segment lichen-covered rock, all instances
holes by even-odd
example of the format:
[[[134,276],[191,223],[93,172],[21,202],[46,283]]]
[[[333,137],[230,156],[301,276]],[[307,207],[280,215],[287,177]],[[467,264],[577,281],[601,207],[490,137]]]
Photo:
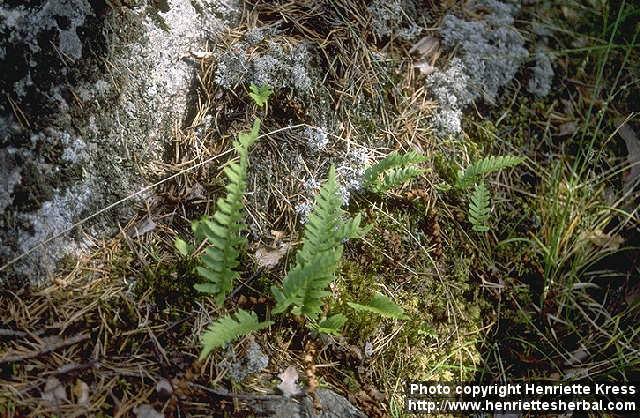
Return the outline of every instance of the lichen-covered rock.
[[[197,65],[188,58],[190,52],[203,48],[206,41],[226,24],[217,17],[233,18],[233,7],[217,1],[168,0],[164,2],[128,0],[113,8],[104,2],[83,0],[34,0],[26,2],[9,1],[0,6],[0,154],[2,178],[0,192],[0,266],[36,247],[30,254],[0,273],[0,277],[16,285],[25,282],[39,282],[52,273],[63,255],[82,250],[93,238],[107,235],[132,213],[132,203],[128,202],[88,222],[72,236],[61,236],[38,248],[40,243],[68,230],[81,219],[139,190],[147,181],[160,174],[144,168],[160,161],[173,127],[185,120]]]
[[[375,35],[380,38],[388,37],[394,35],[406,40],[412,40],[420,34],[422,27],[416,22],[417,10],[418,8],[415,1],[411,0],[375,0],[367,7],[372,16],[372,29]]]
[[[240,382],[250,376],[260,372],[268,366],[269,358],[262,350],[262,348],[255,340],[251,340],[244,354],[241,358],[237,358],[233,347],[229,347],[229,355],[218,365],[226,370],[228,376],[236,382]]]
[[[434,124],[441,135],[456,134],[462,132],[460,119],[463,108],[479,98],[493,102],[501,88],[511,81],[529,56],[523,37],[513,26],[515,16],[519,10],[518,6],[511,3],[494,0],[480,0],[471,5],[472,9],[485,12],[480,20],[465,20],[449,14],[444,17],[440,31],[444,46],[451,48],[458,47],[459,51],[447,69],[432,73],[426,80],[440,106],[434,117]]]
[[[307,72],[309,55],[305,45],[299,44],[291,46],[269,41],[266,42],[266,49],[258,54],[252,53],[251,48],[262,41],[270,32],[256,28],[247,32],[243,41],[218,56],[215,77],[216,83],[226,88],[233,88],[239,85],[247,85],[253,83],[257,85],[267,85],[273,88],[292,88],[303,94],[307,93],[311,86],[311,81]]]

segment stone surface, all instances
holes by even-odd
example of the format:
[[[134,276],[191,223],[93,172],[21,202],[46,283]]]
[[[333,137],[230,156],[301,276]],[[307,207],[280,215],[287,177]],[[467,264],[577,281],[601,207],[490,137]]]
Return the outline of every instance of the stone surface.
[[[317,389],[316,394],[317,398],[321,407],[318,411],[314,409],[313,402],[309,395],[301,399],[296,399],[283,397],[277,400],[263,401],[259,401],[251,405],[256,414],[262,416],[266,416],[284,418],[344,418],[348,417],[359,418],[366,418],[365,414],[354,406],[345,398],[328,389]]]
[[[188,112],[196,66],[189,53],[205,47],[205,41],[214,37],[236,15],[233,5],[213,0],[124,1],[107,3],[121,5],[112,7],[102,0],[32,0],[4,2],[0,7],[0,173],[0,266],[49,238],[70,228],[81,219],[134,192],[163,173],[146,169],[160,162],[173,127],[182,123]],[[133,202],[128,202],[83,225],[83,229],[51,241],[0,273],[0,277],[14,285],[39,282],[48,277],[64,254],[81,252],[93,239],[110,235],[132,212]]]

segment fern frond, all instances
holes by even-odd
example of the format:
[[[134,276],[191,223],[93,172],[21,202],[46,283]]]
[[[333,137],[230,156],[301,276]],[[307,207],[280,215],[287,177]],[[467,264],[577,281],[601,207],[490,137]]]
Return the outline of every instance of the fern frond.
[[[342,329],[347,320],[347,318],[342,314],[335,314],[321,321],[316,325],[311,327],[320,333],[334,335],[340,335]]]
[[[318,253],[307,263],[298,262],[288,273],[283,282],[282,289],[273,286],[272,291],[277,303],[272,313],[282,313],[292,306],[292,313],[299,315],[305,315],[312,317],[321,312],[321,299],[331,294],[325,289],[333,279],[337,264],[341,257],[342,250],[336,249],[332,250],[325,250]]]
[[[233,284],[239,274],[236,269],[239,265],[239,256],[241,249],[247,241],[241,234],[246,227],[244,223],[244,211],[243,198],[246,188],[246,173],[248,165],[248,148],[258,139],[260,124],[260,119],[256,119],[251,132],[239,134],[238,138],[233,145],[238,155],[238,160],[227,165],[224,169],[228,182],[225,188],[227,193],[225,197],[217,200],[216,211],[212,217],[204,217],[199,221],[196,227],[199,233],[205,236],[210,244],[201,258],[201,265],[196,268],[200,276],[204,278],[206,282],[194,285],[197,291],[214,295],[217,304],[222,305],[225,298],[233,288]]]
[[[282,313],[289,309],[296,315],[304,315],[310,318],[316,318],[321,311],[322,299],[330,294],[326,289],[329,284],[333,279],[339,262],[342,256],[344,240],[361,236],[364,230],[360,226],[360,215],[346,222],[342,220],[344,213],[341,207],[342,201],[340,196],[334,167],[332,166],[329,172],[328,178],[321,188],[317,196],[313,211],[305,225],[302,248],[296,253],[296,264],[288,273],[283,281],[282,288],[272,286],[272,291],[277,303],[273,313]]]
[[[241,309],[234,315],[235,319],[232,315],[227,315],[213,322],[205,332],[201,336],[201,342],[203,347],[200,355],[200,359],[204,359],[213,349],[220,347],[236,339],[249,334],[253,332],[270,326],[274,322],[270,321],[259,322],[257,315],[253,312],[248,312]]]
[[[525,158],[516,156],[506,155],[508,156],[491,156],[485,157],[469,166],[463,171],[462,170],[458,172],[458,178],[456,182],[456,187],[463,189],[470,187],[483,176],[489,173],[499,171],[505,168],[512,167],[525,161]]]
[[[348,305],[355,310],[375,313],[385,317],[399,319],[409,319],[404,313],[403,308],[396,304],[388,297],[380,293],[376,293],[367,304],[359,304],[351,302],[347,302]]]
[[[258,106],[261,107],[267,104],[269,98],[273,91],[271,87],[267,85],[262,85],[258,86],[252,83],[250,86],[251,93],[250,91],[249,95]]]
[[[516,156],[506,155],[508,156],[491,156],[485,157],[467,167],[464,171],[462,169],[458,173],[458,177],[455,186],[459,189],[466,189],[473,185],[483,176],[489,173],[499,171],[506,168],[515,166],[525,161],[525,158]]]
[[[375,193],[381,194],[401,185],[421,174],[423,171],[413,166],[426,161],[425,157],[414,151],[401,154],[395,151],[378,163],[368,168],[365,172],[363,178],[363,186],[367,189]]]
[[[481,232],[485,232],[489,231],[488,221],[490,214],[490,193],[482,182],[475,187],[474,191],[470,197],[468,217],[474,231]]]

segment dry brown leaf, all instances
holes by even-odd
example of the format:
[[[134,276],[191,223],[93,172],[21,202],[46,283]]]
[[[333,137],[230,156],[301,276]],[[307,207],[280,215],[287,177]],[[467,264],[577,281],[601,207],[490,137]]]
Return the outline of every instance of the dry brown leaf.
[[[573,351],[574,352],[569,353],[569,357],[565,363],[565,365],[570,366],[574,366],[582,363],[588,358],[590,354],[589,353],[585,348],[582,347],[578,349]]]
[[[624,238],[616,234],[610,235],[605,233],[599,229],[589,231],[583,234],[583,237],[596,246],[606,248],[611,250],[615,250],[619,249],[624,242]]]
[[[156,387],[156,391],[158,395],[161,399],[165,399],[169,398],[172,394],[173,392],[173,388],[171,383],[166,379],[162,379],[157,382]]]
[[[199,185],[201,184],[197,182],[192,186],[186,189],[186,200],[188,201],[204,199],[206,198],[206,191],[202,185]]]
[[[436,55],[439,55],[439,42],[438,38],[431,36],[425,36],[415,43],[410,50],[410,54],[414,54],[424,59],[428,59],[432,58]]]
[[[282,373],[278,374],[278,378],[281,378],[281,383],[277,387],[281,390],[284,396],[289,397],[297,395],[301,393],[301,391],[297,383],[299,377],[297,371],[294,366],[288,366]]]
[[[414,64],[414,68],[417,68],[420,72],[420,73],[424,75],[428,75],[432,73],[436,70],[436,68],[426,61],[422,60],[420,61],[419,61]]]
[[[286,235],[284,231],[274,230],[270,230],[271,234],[275,241],[278,241],[283,239]]]
[[[87,384],[83,381],[79,379],[77,379],[76,383],[73,388],[73,393],[76,398],[76,404],[86,406],[89,404],[89,388]]]
[[[427,36],[422,38],[411,47],[410,53],[415,55],[419,58],[414,65],[414,68],[418,69],[422,75],[428,75],[435,71],[435,67],[434,65],[440,54],[439,49],[439,40],[432,36]]]
[[[568,122],[561,124],[558,128],[558,135],[563,136],[573,135],[577,130],[577,125],[575,121],[570,121],[572,122]]]
[[[134,415],[135,413],[136,418],[164,418],[164,414],[161,413],[155,410],[151,405],[147,404],[142,404],[137,406],[133,409]]]
[[[130,237],[135,238],[139,237],[156,229],[157,225],[151,218],[147,217],[146,218],[137,223],[132,230],[129,235]]]
[[[47,401],[56,406],[68,401],[66,390],[62,384],[56,377],[50,377],[46,380],[44,389],[42,393],[42,399]]]
[[[254,255],[257,263],[259,267],[269,269],[275,267],[286,254],[291,247],[291,244],[287,243],[275,249],[269,247],[263,246],[259,247],[256,251]]]

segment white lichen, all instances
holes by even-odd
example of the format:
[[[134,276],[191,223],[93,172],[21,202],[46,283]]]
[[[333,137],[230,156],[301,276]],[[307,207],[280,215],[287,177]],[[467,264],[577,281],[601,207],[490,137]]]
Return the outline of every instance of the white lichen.
[[[449,14],[444,17],[440,33],[445,47],[458,49],[458,55],[445,70],[437,70],[428,77],[426,83],[440,107],[433,119],[433,125],[441,135],[457,134],[461,132],[461,123],[462,109],[479,98],[493,103],[500,89],[510,82],[528,57],[528,53],[524,46],[524,39],[516,29],[512,27],[518,9],[516,5],[495,0],[481,0],[472,5],[472,9],[484,12],[482,20],[465,20]]]
[[[317,152],[323,150],[327,145],[329,141],[327,132],[325,128],[319,127],[307,127],[304,132],[304,136],[307,140],[307,145],[309,149],[313,152]]]
[[[422,29],[411,16],[415,14],[416,8],[415,2],[408,0],[375,0],[368,6],[368,10],[372,17],[372,29],[375,35],[380,38],[392,36],[397,36],[402,39],[409,40],[416,38],[421,33]]]
[[[219,55],[214,81],[224,88],[232,89],[238,85],[248,85],[252,83],[259,85],[268,85],[274,88],[291,88],[300,93],[307,93],[311,87],[311,80],[307,71],[309,58],[309,54],[304,44],[299,44],[292,47],[285,47],[273,41],[268,41],[266,51],[257,54],[251,50],[252,43],[240,43]]]

